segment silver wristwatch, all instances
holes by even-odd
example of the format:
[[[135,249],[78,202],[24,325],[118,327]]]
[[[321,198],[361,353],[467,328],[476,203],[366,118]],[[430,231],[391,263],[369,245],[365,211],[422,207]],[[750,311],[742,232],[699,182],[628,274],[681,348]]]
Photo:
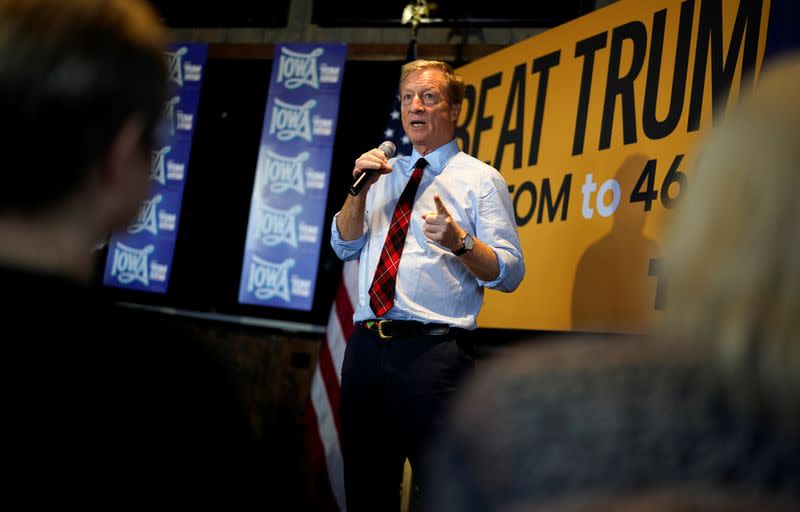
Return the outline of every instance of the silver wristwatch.
[[[472,250],[474,246],[474,240],[472,236],[467,232],[462,239],[462,243],[461,247],[452,252],[457,256],[460,256]]]

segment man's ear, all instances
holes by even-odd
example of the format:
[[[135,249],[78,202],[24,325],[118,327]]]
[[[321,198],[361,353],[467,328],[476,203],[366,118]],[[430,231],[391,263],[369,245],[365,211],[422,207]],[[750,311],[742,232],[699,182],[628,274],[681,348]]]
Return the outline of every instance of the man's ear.
[[[96,182],[97,202],[100,214],[105,215],[110,228],[122,227],[129,223],[138,210],[140,203],[147,191],[150,167],[149,162],[150,153],[141,145],[145,125],[140,116],[133,116],[125,121],[114,137],[106,152],[99,162],[96,171]]]
[[[456,123],[460,115],[462,109],[462,105],[460,102],[459,104],[455,104],[451,106],[450,111],[450,120],[452,123]]]

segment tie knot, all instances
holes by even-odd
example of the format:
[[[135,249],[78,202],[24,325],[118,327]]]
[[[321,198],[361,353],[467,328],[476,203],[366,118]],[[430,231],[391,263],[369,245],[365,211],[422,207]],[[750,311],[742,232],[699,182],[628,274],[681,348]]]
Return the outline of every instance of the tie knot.
[[[419,158],[415,164],[413,169],[424,169],[428,164],[428,162],[423,158]]]

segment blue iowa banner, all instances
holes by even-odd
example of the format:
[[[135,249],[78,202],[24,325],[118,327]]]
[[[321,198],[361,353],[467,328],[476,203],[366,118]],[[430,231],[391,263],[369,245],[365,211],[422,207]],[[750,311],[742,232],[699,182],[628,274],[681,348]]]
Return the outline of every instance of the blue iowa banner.
[[[104,285],[157,293],[166,293],[168,286],[180,215],[184,186],[187,174],[196,117],[207,52],[207,43],[171,44],[166,54],[170,73],[171,93],[164,105],[164,113],[160,146],[153,151],[152,160],[151,189],[141,208],[137,217],[127,229],[112,234],[104,273]]]
[[[312,309],[328,191],[331,161],[347,47],[343,44],[278,44],[275,50],[254,186],[252,194],[246,243],[239,292],[239,303],[308,311]]]

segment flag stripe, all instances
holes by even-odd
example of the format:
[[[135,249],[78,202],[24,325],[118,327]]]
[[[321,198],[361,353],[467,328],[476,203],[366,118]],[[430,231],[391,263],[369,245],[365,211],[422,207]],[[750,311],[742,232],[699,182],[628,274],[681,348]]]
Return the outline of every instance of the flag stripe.
[[[344,275],[337,291],[334,306],[336,309],[338,317],[338,323],[345,340],[349,339],[353,331],[353,320],[354,308],[348,295]],[[330,328],[330,322],[328,327]]]
[[[337,383],[341,377],[341,371],[347,339],[342,330],[342,324],[341,319],[335,319],[336,311],[332,308],[329,320],[327,335],[327,340],[328,348],[332,361],[333,368],[338,370],[334,372]],[[347,320],[344,325],[352,325],[352,320]]]
[[[318,485],[323,499],[324,510],[337,511],[346,511],[344,492],[343,471],[341,452],[336,424],[334,424],[332,412],[320,370],[317,368],[312,378],[311,395],[311,402],[313,406],[312,423],[307,425],[310,432],[313,428],[317,435],[308,438],[318,441],[316,473]],[[324,457],[324,465],[319,461]],[[311,450],[313,455],[314,449],[312,444]]]
[[[310,465],[311,477],[316,484],[316,493],[320,510],[329,511],[333,511],[344,510],[337,502],[331,490],[329,476],[329,469],[327,463],[323,463],[325,457],[323,444],[320,438],[316,414],[311,400],[307,400],[305,409],[306,439]]]
[[[333,419],[334,425],[339,442],[341,442],[340,431],[339,405],[340,401],[340,384],[338,376],[341,372],[334,367],[330,351],[327,346],[323,346],[321,350],[318,367],[325,388],[327,392],[328,403]]]
[[[320,434],[320,439],[324,447],[325,460],[329,481],[329,487],[341,511],[345,511],[344,481],[343,464],[338,432],[334,419],[333,413],[321,371],[316,371],[313,378],[315,382],[312,388],[317,416],[318,429]]]
[[[309,452],[315,476],[318,480],[318,488],[324,489],[324,493],[320,497],[325,503],[320,504],[325,510],[336,511],[346,511],[344,491],[339,415],[340,387],[340,376],[346,342],[353,330],[353,305],[351,301],[356,287],[357,261],[345,263],[321,349],[318,363],[312,378],[311,389],[310,411],[307,415],[307,421]]]

